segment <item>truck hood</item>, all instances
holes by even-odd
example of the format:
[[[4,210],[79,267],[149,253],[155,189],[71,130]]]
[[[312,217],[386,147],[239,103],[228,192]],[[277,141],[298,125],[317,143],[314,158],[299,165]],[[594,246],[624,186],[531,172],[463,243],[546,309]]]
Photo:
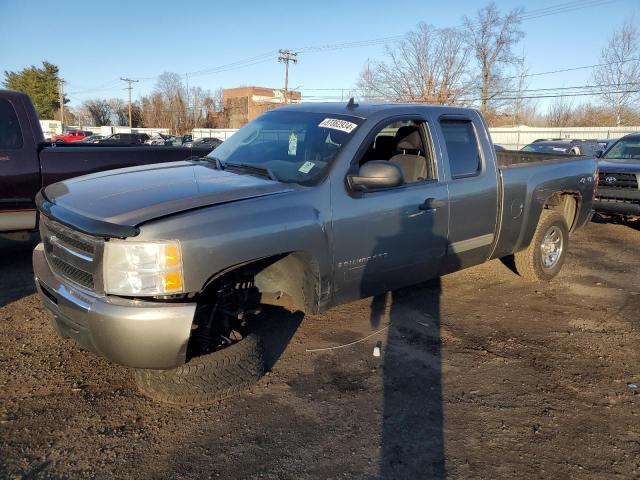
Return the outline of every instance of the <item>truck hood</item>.
[[[640,160],[628,159],[600,159],[598,162],[598,166],[601,171],[609,171],[635,173],[640,173]]]
[[[53,184],[45,188],[37,199],[38,207],[43,213],[86,233],[108,237],[125,237],[137,234],[137,227],[143,223],[161,217],[197,208],[287,192],[295,190],[291,185],[252,176],[217,170],[213,164],[201,161],[182,161],[108,171],[80,177]]]

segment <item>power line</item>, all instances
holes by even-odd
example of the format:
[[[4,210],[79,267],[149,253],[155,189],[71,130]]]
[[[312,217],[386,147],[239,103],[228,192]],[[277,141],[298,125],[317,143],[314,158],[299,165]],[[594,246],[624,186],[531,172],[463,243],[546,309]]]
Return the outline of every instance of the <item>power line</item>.
[[[608,62],[596,64],[568,68],[549,71],[533,73],[529,74],[504,77],[501,79],[512,79],[524,77],[540,76],[561,73],[578,70],[594,68],[619,64],[636,61],[640,62],[640,57],[634,58],[612,62]],[[354,90],[354,87],[330,87],[314,88],[309,87],[305,88],[301,88],[302,91],[331,91]],[[571,87],[557,87],[560,88],[573,88]]]
[[[530,99],[555,98],[571,97],[590,96],[598,96],[612,94],[637,93],[640,92],[640,89],[635,89],[613,90],[594,92],[564,93],[556,94],[511,96],[497,96],[491,100],[507,100]],[[336,101],[341,97],[337,96],[305,96],[304,100],[332,100]],[[388,97],[377,95],[363,95],[358,98],[366,100],[377,100],[386,101]],[[474,103],[483,99],[480,97],[473,98],[463,97],[455,100],[459,103]],[[416,99],[405,102],[408,103],[434,103],[433,101]]]
[[[115,79],[95,87],[82,89],[70,92],[67,92],[71,95],[87,93],[95,92],[100,91],[105,91],[114,88],[110,88],[117,84],[120,81],[117,79]]]
[[[570,12],[617,2],[618,0],[576,0],[557,5],[531,10],[525,13],[520,17],[524,21]],[[297,53],[311,53],[371,46],[395,42],[406,38],[406,34],[399,34],[395,35],[340,43],[307,46],[295,49]],[[216,74],[269,62],[276,58],[277,51],[272,50],[258,55],[238,60],[230,63],[204,69],[184,73],[192,77]],[[79,94],[112,90],[113,81],[99,87],[72,92],[69,94]],[[526,77],[571,71],[587,68],[591,68],[594,66],[585,66],[567,69],[523,75]],[[145,77],[134,77],[138,81],[145,81],[154,80],[158,76],[149,76]],[[506,77],[507,78],[516,78],[520,76]]]
[[[524,21],[585,9],[612,3],[620,1],[621,0],[578,0],[554,6],[537,9],[524,13],[521,18]],[[299,53],[309,53],[323,51],[327,51],[361,47],[394,42],[402,40],[406,38],[406,34],[395,35],[355,41],[320,45],[314,45],[296,48]],[[459,24],[458,28],[463,26]]]

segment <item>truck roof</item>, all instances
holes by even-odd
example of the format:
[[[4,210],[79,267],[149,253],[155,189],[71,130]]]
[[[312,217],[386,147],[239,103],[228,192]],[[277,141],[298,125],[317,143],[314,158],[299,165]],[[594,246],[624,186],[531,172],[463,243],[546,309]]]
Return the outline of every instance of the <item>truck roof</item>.
[[[276,110],[281,111],[300,111],[318,113],[349,115],[365,119],[381,112],[394,113],[407,113],[407,111],[417,111],[427,109],[440,110],[445,109],[450,112],[463,114],[475,110],[470,108],[439,105],[434,105],[418,103],[361,103],[350,106],[348,102],[310,102],[304,103],[292,104],[280,107]]]
[[[2,98],[9,99],[14,99],[27,97],[28,99],[28,95],[22,92],[16,91],[14,90],[0,89],[0,95]]]

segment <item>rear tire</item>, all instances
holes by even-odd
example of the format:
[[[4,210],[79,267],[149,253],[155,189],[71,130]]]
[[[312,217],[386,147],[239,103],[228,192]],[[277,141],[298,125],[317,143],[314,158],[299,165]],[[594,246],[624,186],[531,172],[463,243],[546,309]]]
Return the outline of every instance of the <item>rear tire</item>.
[[[197,357],[177,368],[169,370],[159,370],[139,369],[135,371],[135,382],[142,393],[154,400],[168,403],[184,405],[199,405],[210,404],[236,395],[257,382],[264,374],[264,362],[262,344],[259,337],[253,333],[234,344],[217,351]]]
[[[514,255],[515,266],[519,275],[530,281],[550,281],[558,274],[564,263],[569,243],[569,231],[564,216],[555,210],[543,210],[531,243],[527,248]]]

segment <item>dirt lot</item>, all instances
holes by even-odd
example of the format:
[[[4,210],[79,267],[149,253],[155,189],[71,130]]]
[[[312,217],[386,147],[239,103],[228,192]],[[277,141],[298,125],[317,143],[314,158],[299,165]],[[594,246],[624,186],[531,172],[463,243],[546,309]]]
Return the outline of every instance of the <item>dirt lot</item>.
[[[255,388],[238,398],[209,408],[182,408],[156,404],[137,394],[128,369],[114,366],[56,337],[31,287],[30,245],[2,242],[0,268],[0,478],[238,478],[293,479],[322,478],[638,478],[640,474],[640,391],[626,385],[640,380],[640,230],[616,224],[592,224],[574,236],[569,259],[561,276],[550,285],[526,284],[498,261],[381,298],[363,300],[312,318],[270,312],[268,326],[272,371]],[[393,325],[377,336],[347,348],[312,353],[305,350],[351,342],[389,324]],[[377,340],[383,341],[381,358],[371,356]]]

